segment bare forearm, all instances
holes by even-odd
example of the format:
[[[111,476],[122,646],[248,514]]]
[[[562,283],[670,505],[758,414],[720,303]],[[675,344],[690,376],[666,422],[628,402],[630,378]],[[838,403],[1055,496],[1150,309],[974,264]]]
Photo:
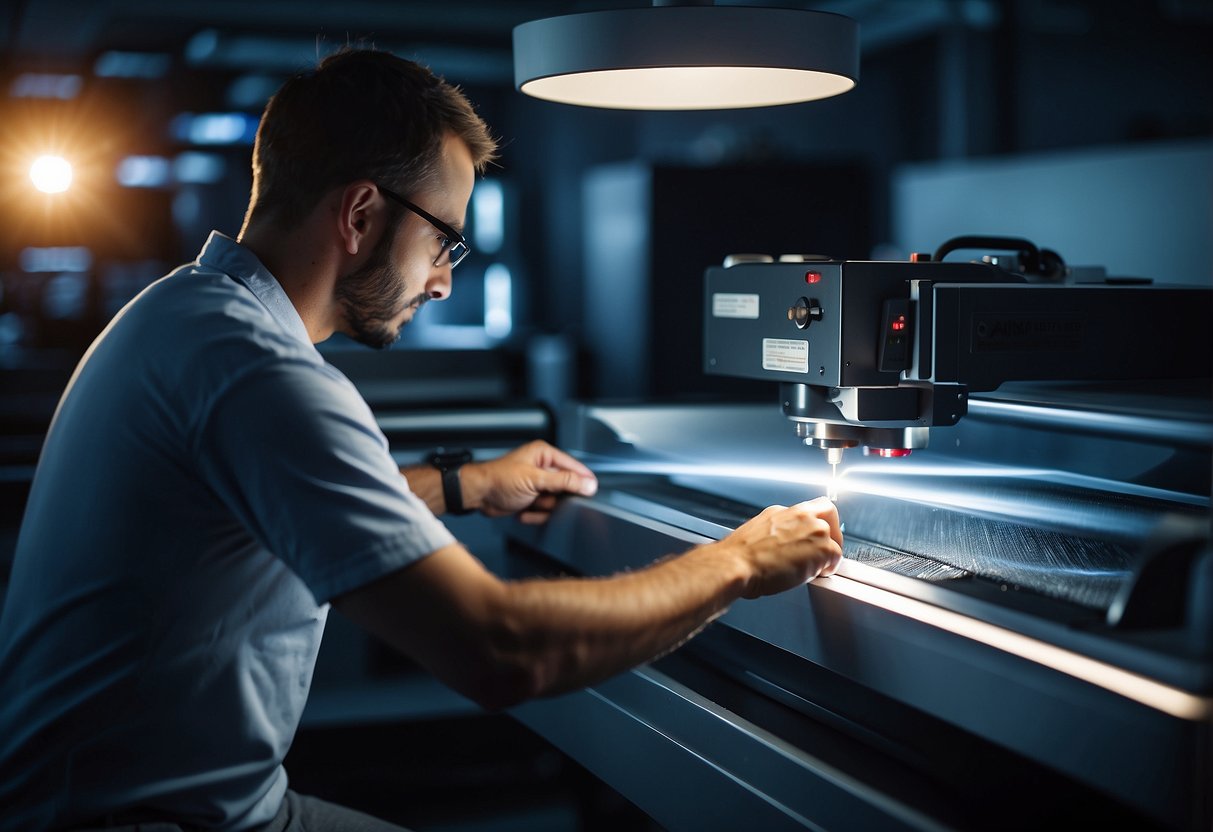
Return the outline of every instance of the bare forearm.
[[[400,469],[401,473],[407,480],[410,490],[425,502],[428,508],[436,515],[442,515],[448,511],[444,495],[441,471],[430,465],[418,465]],[[460,488],[463,507],[470,510],[479,508],[486,490],[492,486],[484,481],[483,465],[472,463],[462,465],[459,472]]]
[[[639,571],[602,579],[521,581],[506,584],[498,613],[507,637],[502,660],[529,668],[534,689],[527,694],[545,695],[583,687],[666,653],[683,643],[740,597],[746,588],[746,566],[731,547],[714,543]]]
[[[436,515],[442,515],[446,510],[442,488],[441,475],[437,468],[429,465],[419,465],[401,469],[401,474],[406,478],[410,490],[426,503],[427,507]]]
[[[551,694],[588,685],[671,650],[720,613],[748,588],[748,567],[734,547],[721,543],[703,546],[640,571],[599,579],[530,580],[501,582],[457,544],[445,547],[419,562],[333,600],[335,606],[352,619],[416,659],[457,690],[491,708],[504,707],[530,697]]]

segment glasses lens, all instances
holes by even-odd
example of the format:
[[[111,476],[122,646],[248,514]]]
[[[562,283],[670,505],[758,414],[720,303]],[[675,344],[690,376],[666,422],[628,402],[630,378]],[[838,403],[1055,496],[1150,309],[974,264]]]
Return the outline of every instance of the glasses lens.
[[[453,268],[461,262],[470,252],[470,248],[467,243],[460,241],[455,241],[447,250],[448,255],[451,268]]]

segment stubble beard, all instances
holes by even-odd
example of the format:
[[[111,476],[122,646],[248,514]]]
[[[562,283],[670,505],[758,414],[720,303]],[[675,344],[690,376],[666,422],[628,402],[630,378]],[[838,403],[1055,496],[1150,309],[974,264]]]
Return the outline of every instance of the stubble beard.
[[[429,297],[423,293],[401,305],[400,297],[404,282],[391,264],[390,252],[395,235],[395,231],[381,237],[366,264],[341,278],[336,289],[336,295],[351,335],[358,342],[378,350],[387,349],[399,339],[404,325],[393,326],[393,321],[409,306],[415,305],[419,308]]]

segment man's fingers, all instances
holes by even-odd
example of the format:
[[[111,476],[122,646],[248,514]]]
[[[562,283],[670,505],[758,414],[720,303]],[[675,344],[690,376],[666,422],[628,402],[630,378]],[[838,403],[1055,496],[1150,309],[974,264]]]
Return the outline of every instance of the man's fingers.
[[[811,513],[824,519],[837,521],[838,516],[835,504],[826,497],[818,497],[813,499],[797,503],[794,507]]]
[[[537,453],[535,463],[540,467],[574,472],[585,478],[595,479],[593,472],[584,464],[569,454],[541,440],[538,440],[531,445]]]
[[[843,538],[841,530],[840,520],[836,505],[826,497],[820,497],[797,504],[795,508],[806,511],[828,523],[830,528],[831,536],[841,549],[843,545]]]
[[[841,561],[841,557],[831,557],[818,573],[817,577],[829,577],[835,573]]]
[[[549,512],[555,508],[558,500],[557,496],[552,494],[542,494],[534,500],[532,504],[526,508],[527,511],[544,511]]]
[[[828,558],[818,574],[818,577],[827,577],[835,573],[843,557],[842,549],[841,545],[834,544],[830,549]]]
[[[547,470],[538,470],[536,478],[537,490],[542,493],[567,493],[591,496],[596,493],[598,486],[597,480],[592,474],[585,476],[570,470],[559,471]]]

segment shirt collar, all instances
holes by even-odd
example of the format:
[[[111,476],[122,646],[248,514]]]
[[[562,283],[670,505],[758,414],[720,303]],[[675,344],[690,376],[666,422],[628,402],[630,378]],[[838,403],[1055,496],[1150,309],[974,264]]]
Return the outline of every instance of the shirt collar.
[[[303,321],[281,285],[251,250],[218,231],[212,230],[197,259],[198,263],[226,274],[249,289],[263,304],[274,318],[282,327],[310,345],[311,340]]]

